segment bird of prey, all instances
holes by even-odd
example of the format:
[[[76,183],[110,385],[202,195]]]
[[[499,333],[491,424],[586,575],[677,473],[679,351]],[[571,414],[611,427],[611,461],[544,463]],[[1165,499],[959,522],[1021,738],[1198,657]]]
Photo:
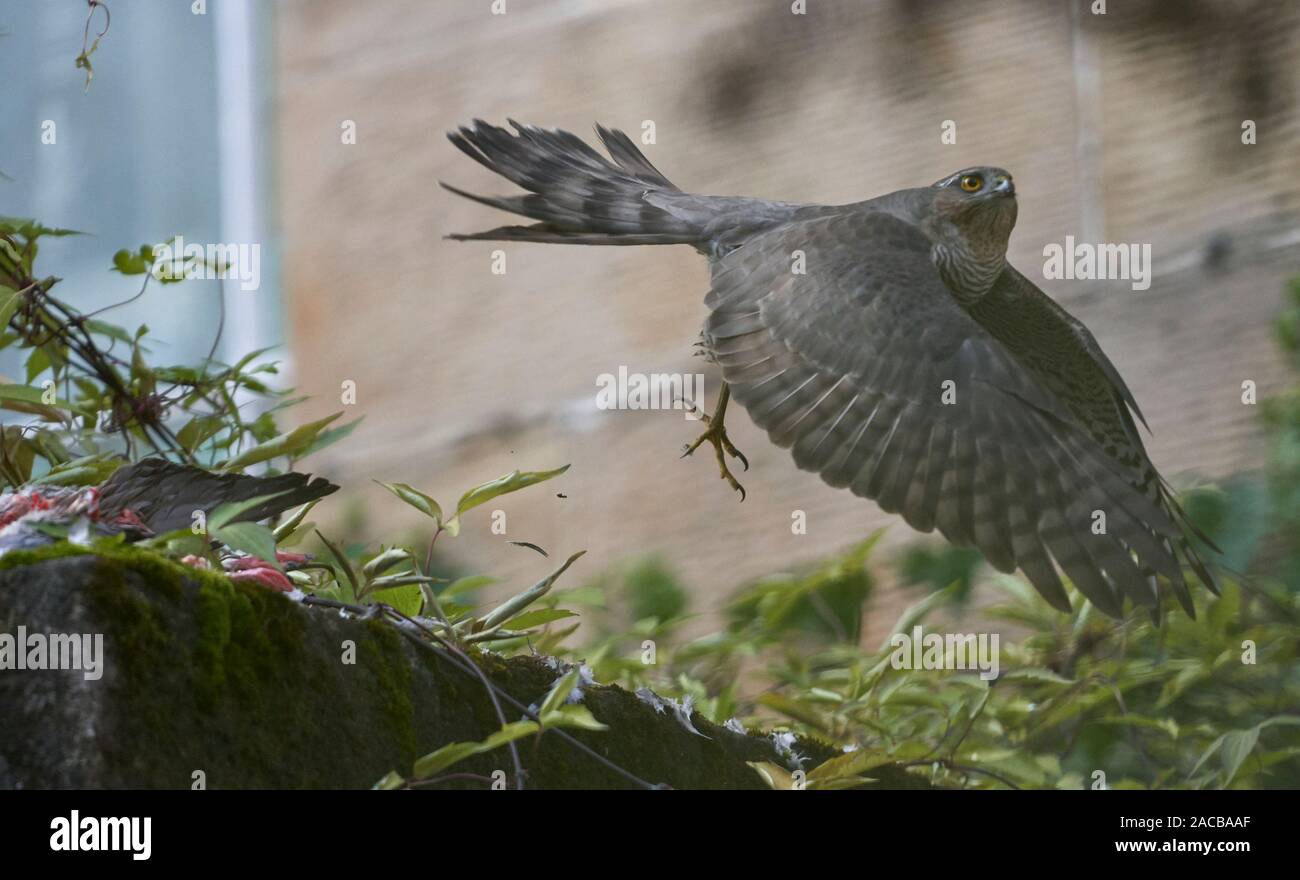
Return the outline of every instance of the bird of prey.
[[[99,487],[62,487],[34,484],[0,496],[0,556],[12,550],[31,549],[56,541],[53,532],[65,528],[83,531],[85,538],[123,534],[130,540],[190,528],[197,509],[209,514],[223,504],[266,499],[232,517],[231,522],[258,521],[337,491],[338,487],[323,478],[294,473],[265,477],[237,474],[217,474],[193,466],[177,464],[160,459],[147,459],[120,467]]]
[[[1184,563],[1215,593],[1218,587],[1191,541],[1200,538],[1146,454],[1134,417],[1146,424],[1128,388],[1087,328],[1007,262],[1005,254],[1018,211],[1012,175],[999,167],[968,167],[928,185],[845,205],[829,206],[690,194],[671,183],[622,132],[596,126],[610,160],[571,133],[510,122],[514,132],[479,120],[448,135],[455,147],[528,193],[488,198],[442,184],[460,196],[536,220],[451,239],[606,245],[690,245],[707,257],[712,275],[702,342],[725,380],[714,413],[688,453],[707,440],[714,448],[722,477],[743,494],[725,456],[747,463],[725,434],[724,417],[731,396],[802,469],[869,499],[924,533],[936,529],[957,546],[974,546],[1000,572],[1021,570],[1047,602],[1066,612],[1071,608],[1058,567],[1099,610],[1120,617],[1126,598],[1157,613],[1166,587],[1194,615]]]

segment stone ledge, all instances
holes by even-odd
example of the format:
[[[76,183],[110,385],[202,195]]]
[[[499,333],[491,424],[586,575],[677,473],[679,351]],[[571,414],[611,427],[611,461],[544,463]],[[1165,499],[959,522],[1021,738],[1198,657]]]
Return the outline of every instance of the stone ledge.
[[[415,758],[451,741],[480,741],[500,726],[482,683],[379,620],[364,620],[297,603],[262,588],[172,564],[146,551],[123,547],[94,553],[60,544],[35,554],[12,554],[0,561],[0,632],[104,633],[103,678],[88,681],[82,671],[0,671],[0,788],[190,788],[195,771],[203,771],[208,788],[368,788],[392,769],[408,774]],[[694,716],[699,737],[618,686],[585,687],[584,703],[609,731],[570,731],[582,742],[642,779],[676,788],[764,788],[764,783],[746,761],[779,761],[768,737],[734,733]],[[528,788],[627,788],[630,782],[552,734],[518,742]],[[542,700],[557,675],[540,657],[478,657],[489,678],[525,705]],[[454,770],[485,775],[512,767],[505,748],[457,764]],[[926,787],[922,781],[903,772],[871,773],[880,785]],[[829,747],[799,743],[814,765],[833,754]],[[340,662],[345,640],[356,642],[355,665]],[[448,780],[445,787],[483,787],[477,780]],[[521,716],[507,707],[508,721]]]

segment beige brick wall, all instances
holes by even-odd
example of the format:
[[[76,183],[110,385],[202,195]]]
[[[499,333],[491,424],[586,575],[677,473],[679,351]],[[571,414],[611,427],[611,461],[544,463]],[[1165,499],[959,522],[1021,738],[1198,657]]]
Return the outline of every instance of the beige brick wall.
[[[465,487],[508,471],[574,463],[563,481],[504,499],[509,535],[490,535],[485,512],[472,517],[451,551],[467,565],[521,581],[537,576],[542,560],[504,540],[532,540],[558,555],[586,547],[578,577],[638,554],[660,552],[700,589],[697,607],[712,608],[743,579],[825,555],[891,521],[870,504],[803,474],[737,411],[731,435],[752,462],[744,505],[719,481],[710,456],[679,462],[677,453],[699,426],[674,412],[596,412],[594,377],[624,364],[636,372],[697,371],[706,366],[690,354],[704,314],[706,264],[689,249],[507,246],[508,274],[490,274],[490,245],[445,242],[442,235],[497,226],[505,216],[440,191],[439,178],[484,193],[511,191],[448,144],[442,133],[475,117],[528,121],[588,134],[595,120],[636,133],[645,119],[658,127],[648,156],[684,190],[842,203],[932,181],[966,164],[1000,164],[1015,173],[1021,203],[1012,261],[1038,278],[1043,244],[1086,233],[1090,210],[1107,240],[1152,243],[1158,270],[1150,291],[1058,280],[1043,286],[1089,324],[1131,385],[1154,430],[1151,453],[1165,473],[1220,476],[1258,464],[1264,450],[1254,411],[1240,404],[1240,382],[1254,378],[1264,394],[1287,378],[1270,342],[1284,278],[1300,269],[1295,217],[1300,189],[1295,61],[1300,45],[1300,8],[1293,3],[1227,3],[1121,4],[1072,28],[1067,4],[1038,2],[808,2],[808,16],[791,16],[788,2],[749,0],[508,0],[506,16],[491,16],[489,2],[299,0],[282,4],[278,27],[279,198],[290,331],[298,386],[319,398],[305,416],[335,409],[341,381],[357,382],[362,429],[314,462],[367,503],[375,535],[417,522],[368,479],[407,480],[449,503]],[[1238,242],[1222,271],[1204,271],[1198,254],[1220,230]],[[1239,127],[1246,117],[1258,122],[1259,144],[1242,146]],[[794,509],[808,511],[808,534],[790,534]],[[941,144],[940,124],[957,122],[957,145]],[[340,124],[357,125],[357,144],[340,144]],[[912,536],[897,522],[891,542]],[[710,409],[718,382],[708,368]],[[1080,141],[1097,146],[1080,162]]]

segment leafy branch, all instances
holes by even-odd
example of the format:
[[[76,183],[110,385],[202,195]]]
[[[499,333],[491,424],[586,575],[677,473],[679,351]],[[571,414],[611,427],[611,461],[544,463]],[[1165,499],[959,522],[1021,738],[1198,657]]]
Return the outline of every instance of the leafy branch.
[[[153,245],[116,253],[113,268],[121,274],[141,278],[139,292],[127,299],[84,314],[53,294],[60,278],[35,274],[34,265],[42,239],[80,234],[17,218],[0,218],[0,350],[16,346],[26,351],[24,383],[0,383],[0,407],[34,418],[26,425],[5,427],[0,445],[0,475],[8,485],[19,485],[37,477],[75,484],[92,484],[107,476],[120,454],[133,459],[144,453],[234,471],[280,458],[288,465],[348,435],[358,422],[331,428],[339,413],[282,434],[275,415],[298,401],[270,387],[266,381],[277,373],[276,362],[257,362],[268,350],[252,351],[230,366],[214,360],[215,346],[198,366],[151,364],[147,325],[129,331],[100,317],[146,295],[152,280],[164,285],[182,282],[195,269],[194,258],[171,265],[155,259]],[[241,413],[246,406],[258,405],[262,411],[250,420]]]

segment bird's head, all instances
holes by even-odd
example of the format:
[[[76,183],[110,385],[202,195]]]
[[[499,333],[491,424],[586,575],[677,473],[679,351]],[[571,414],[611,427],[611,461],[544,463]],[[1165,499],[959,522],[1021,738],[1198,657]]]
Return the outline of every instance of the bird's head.
[[[934,209],[928,231],[940,252],[935,256],[950,265],[941,267],[976,292],[985,291],[1003,267],[1010,235],[1017,217],[1015,190],[1011,175],[1003,169],[989,166],[978,166],[961,170],[936,182],[932,187]]]
[[[998,229],[1004,237],[1008,237],[1016,219],[1017,209],[1013,179],[1005,169],[988,166],[979,166],[961,170],[933,184],[936,210],[945,218],[968,231]]]

